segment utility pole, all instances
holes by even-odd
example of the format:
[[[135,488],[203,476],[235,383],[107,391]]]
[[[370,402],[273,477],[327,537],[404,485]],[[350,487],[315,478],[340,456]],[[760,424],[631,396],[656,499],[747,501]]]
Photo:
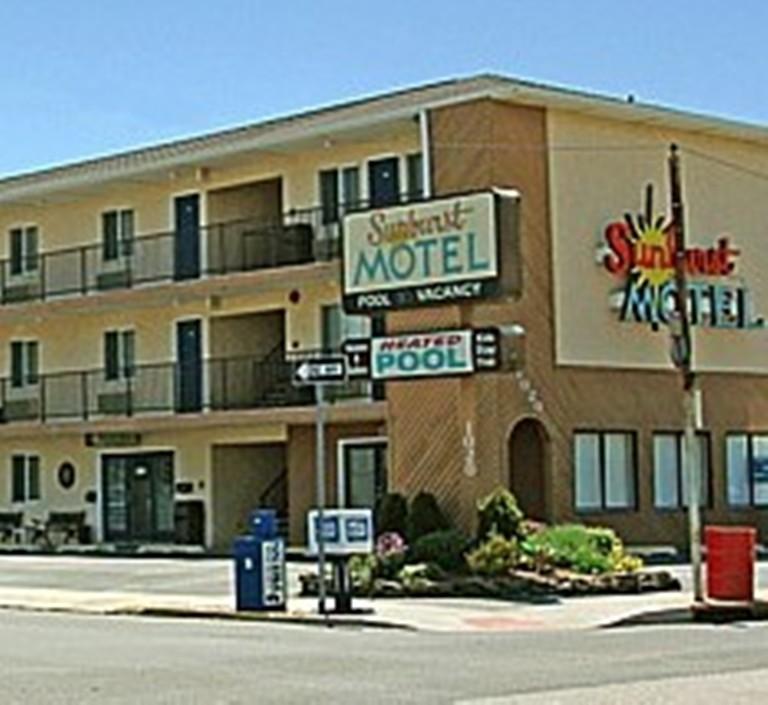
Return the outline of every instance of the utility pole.
[[[680,158],[676,144],[671,144],[668,158],[672,223],[674,242],[677,315],[671,326],[671,359],[681,374],[684,403],[684,468],[688,498],[688,514],[689,542],[694,602],[703,602],[700,500],[701,479],[696,461],[696,431],[701,422],[698,410],[699,395],[696,384],[696,377],[692,367],[692,338],[688,307],[688,293],[686,277],[685,234],[684,209],[682,197]]]

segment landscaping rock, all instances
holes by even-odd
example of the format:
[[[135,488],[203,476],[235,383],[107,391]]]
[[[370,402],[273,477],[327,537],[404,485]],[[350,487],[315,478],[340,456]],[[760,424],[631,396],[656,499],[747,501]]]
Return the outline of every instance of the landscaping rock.
[[[405,594],[405,589],[403,583],[397,580],[375,579],[371,596],[380,597],[403,597]]]
[[[679,581],[666,571],[641,571],[637,573],[618,573],[598,575],[584,575],[560,569],[544,574],[521,570],[511,571],[507,576],[491,577],[472,575],[455,575],[434,579],[434,572],[424,563],[404,567],[396,580],[377,578],[370,589],[364,590],[359,586],[354,587],[355,596],[378,597],[471,597],[515,600],[547,595],[579,596],[640,593],[644,592],[682,589]],[[316,596],[318,591],[317,574],[306,573],[299,576],[302,596]],[[332,595],[332,585],[328,582],[328,593]]]

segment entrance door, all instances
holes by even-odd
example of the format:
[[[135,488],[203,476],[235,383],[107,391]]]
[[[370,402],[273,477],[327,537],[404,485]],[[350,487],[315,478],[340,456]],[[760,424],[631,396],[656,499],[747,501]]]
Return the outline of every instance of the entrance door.
[[[546,520],[546,499],[545,495],[546,479],[546,432],[541,423],[534,419],[524,419],[517,424],[510,435],[508,444],[510,487],[525,515],[535,519]]]
[[[341,459],[342,464],[340,482],[340,506],[351,508],[375,508],[378,502],[387,490],[387,442],[382,439],[341,441],[342,452]]]
[[[398,158],[392,157],[369,162],[368,169],[370,203],[371,207],[381,207],[398,203],[400,193],[399,180],[399,165]]]
[[[198,193],[174,198],[175,220],[174,261],[175,262],[174,273],[175,279],[179,280],[199,277],[200,271],[200,210]]]
[[[199,320],[177,322],[176,338],[177,356],[176,385],[176,411],[181,412],[191,412],[200,411],[202,407],[202,353],[201,324]]]
[[[102,467],[103,522],[106,541],[164,542],[173,540],[173,455],[169,452],[158,453],[114,454],[102,456]]]

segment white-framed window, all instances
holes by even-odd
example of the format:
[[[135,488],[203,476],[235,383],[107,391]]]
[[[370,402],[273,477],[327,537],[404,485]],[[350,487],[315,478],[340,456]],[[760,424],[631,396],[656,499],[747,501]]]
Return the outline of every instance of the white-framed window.
[[[16,503],[40,500],[41,495],[40,482],[40,459],[38,455],[24,454],[14,454],[11,458],[11,502]]]
[[[633,432],[607,431],[586,431],[574,433],[575,508],[580,511],[624,509],[634,509],[636,505],[636,438]]]
[[[361,179],[359,166],[354,165],[343,167],[340,172],[341,186],[341,204],[343,212],[348,212],[360,209],[362,196],[361,191]]]
[[[680,432],[658,432],[653,434],[653,457],[654,507],[661,509],[674,509],[688,506],[688,486],[685,474],[685,447],[684,434]],[[709,502],[710,472],[710,443],[708,434],[699,433],[696,437],[695,463],[698,469],[700,484],[700,506],[707,506]]]
[[[406,191],[408,200],[418,200],[424,197],[424,174],[423,157],[422,153],[419,152],[406,155]]]
[[[39,343],[35,340],[14,340],[10,342],[11,358],[11,388],[22,388],[38,384],[39,378]]]
[[[728,505],[736,507],[768,506],[768,434],[731,433],[726,436],[726,464]]]
[[[132,254],[135,234],[135,215],[133,209],[114,209],[102,213],[102,252],[104,261],[112,261]]]
[[[368,508],[375,509],[379,501],[387,491],[388,482],[387,471],[387,458],[388,442],[386,437],[340,438],[337,448],[339,506],[350,508]]]
[[[321,324],[322,347],[324,351],[335,352],[339,350],[343,341],[349,338],[367,338],[371,336],[371,318],[367,316],[347,315],[339,304],[323,305],[321,312],[322,319]]]
[[[16,276],[38,271],[39,267],[39,230],[37,225],[26,225],[9,229],[10,275]]]
[[[361,179],[360,166],[355,164],[346,166],[326,168],[319,172],[319,186],[320,202],[322,213],[322,223],[326,225],[338,222],[344,213],[359,209],[362,205]]]
[[[104,332],[104,367],[106,380],[113,381],[131,378],[135,375],[135,331],[128,329],[126,330],[112,330]]]

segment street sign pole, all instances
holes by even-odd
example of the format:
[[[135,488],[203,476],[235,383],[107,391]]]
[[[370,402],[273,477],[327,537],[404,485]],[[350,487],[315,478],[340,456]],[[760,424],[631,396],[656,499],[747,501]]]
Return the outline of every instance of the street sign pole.
[[[315,388],[316,411],[316,440],[315,444],[316,490],[316,514],[314,518],[310,517],[310,521],[316,521],[315,532],[317,548],[318,588],[318,612],[327,618],[325,577],[326,571],[325,510],[326,498],[325,494],[326,478],[325,447],[325,416],[326,412],[325,395],[325,385],[343,383],[347,377],[347,365],[345,356],[337,355],[335,356],[315,357],[302,361],[294,370],[293,383],[299,386],[311,385]]]
[[[324,383],[314,384],[316,400],[316,494],[318,526],[317,530],[318,564],[318,594],[319,598],[318,607],[319,613],[327,617],[326,602],[325,565],[326,561],[325,550],[324,524],[325,490],[326,471],[325,466],[325,410]]]
[[[693,366],[693,335],[689,318],[685,252],[685,230],[680,161],[677,146],[672,144],[668,161],[670,179],[670,199],[675,248],[675,280],[677,292],[677,318],[672,328],[672,343],[673,361],[681,373],[683,391],[684,415],[684,470],[688,495],[688,529],[694,603],[703,602],[700,491],[701,483],[696,457],[696,432],[699,427],[700,416],[697,412],[698,402],[697,382]]]

